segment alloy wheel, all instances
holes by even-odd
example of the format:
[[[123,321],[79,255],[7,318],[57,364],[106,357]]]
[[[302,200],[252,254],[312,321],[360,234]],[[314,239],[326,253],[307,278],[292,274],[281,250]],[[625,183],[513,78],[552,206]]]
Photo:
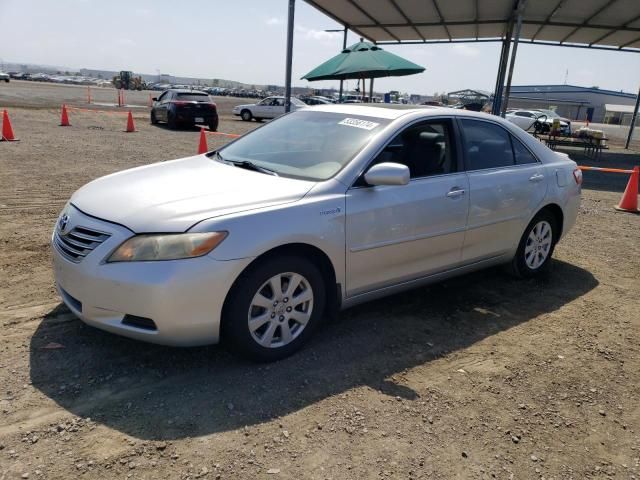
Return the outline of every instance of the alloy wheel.
[[[291,272],[276,274],[268,280],[257,290],[250,304],[248,314],[248,321],[249,331],[253,339],[260,345],[267,348],[279,348],[289,344],[302,333],[310,319],[313,311],[314,295],[311,285],[305,277],[299,274]]]
[[[553,241],[552,228],[550,224],[545,219],[535,224],[528,235],[524,251],[525,260],[526,264],[530,269],[534,270],[538,268],[545,262],[549,255]]]

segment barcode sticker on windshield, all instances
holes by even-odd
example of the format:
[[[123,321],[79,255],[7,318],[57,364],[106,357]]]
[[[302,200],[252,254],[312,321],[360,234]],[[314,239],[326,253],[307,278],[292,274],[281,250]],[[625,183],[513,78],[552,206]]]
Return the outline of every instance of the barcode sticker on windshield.
[[[346,118],[338,123],[341,125],[344,125],[363,129],[367,130],[371,130],[377,127],[379,123],[353,118]]]

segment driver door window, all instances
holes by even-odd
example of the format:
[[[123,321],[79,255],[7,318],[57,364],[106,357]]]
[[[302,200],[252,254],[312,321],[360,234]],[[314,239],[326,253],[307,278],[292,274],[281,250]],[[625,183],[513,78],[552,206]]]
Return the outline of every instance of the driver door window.
[[[451,123],[448,119],[438,121],[430,121],[409,127],[396,136],[376,158],[373,164],[388,162],[399,163],[405,165],[409,168],[411,179],[454,173],[457,171],[457,165]]]

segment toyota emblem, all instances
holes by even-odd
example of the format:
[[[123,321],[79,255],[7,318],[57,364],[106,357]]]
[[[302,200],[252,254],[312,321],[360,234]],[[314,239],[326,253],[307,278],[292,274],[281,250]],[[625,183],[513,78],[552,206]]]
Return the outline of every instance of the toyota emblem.
[[[69,219],[68,215],[65,212],[60,218],[58,222],[58,227],[60,232],[63,233],[68,223]]]

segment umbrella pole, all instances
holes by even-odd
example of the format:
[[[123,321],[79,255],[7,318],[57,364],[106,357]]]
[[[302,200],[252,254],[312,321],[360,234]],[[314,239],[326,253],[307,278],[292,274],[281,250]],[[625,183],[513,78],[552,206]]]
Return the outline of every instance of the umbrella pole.
[[[369,103],[373,103],[373,89],[374,79],[373,76],[370,80],[370,88]]]
[[[293,47],[294,27],[295,4],[295,0],[289,0],[288,15],[287,40],[286,63],[285,86],[285,112],[290,112],[291,108],[291,88],[292,66]]]
[[[343,100],[343,86],[344,80],[340,79],[339,96],[339,102],[341,103]],[[346,48],[348,30],[346,26],[344,27],[343,46],[343,50],[347,49]]]

